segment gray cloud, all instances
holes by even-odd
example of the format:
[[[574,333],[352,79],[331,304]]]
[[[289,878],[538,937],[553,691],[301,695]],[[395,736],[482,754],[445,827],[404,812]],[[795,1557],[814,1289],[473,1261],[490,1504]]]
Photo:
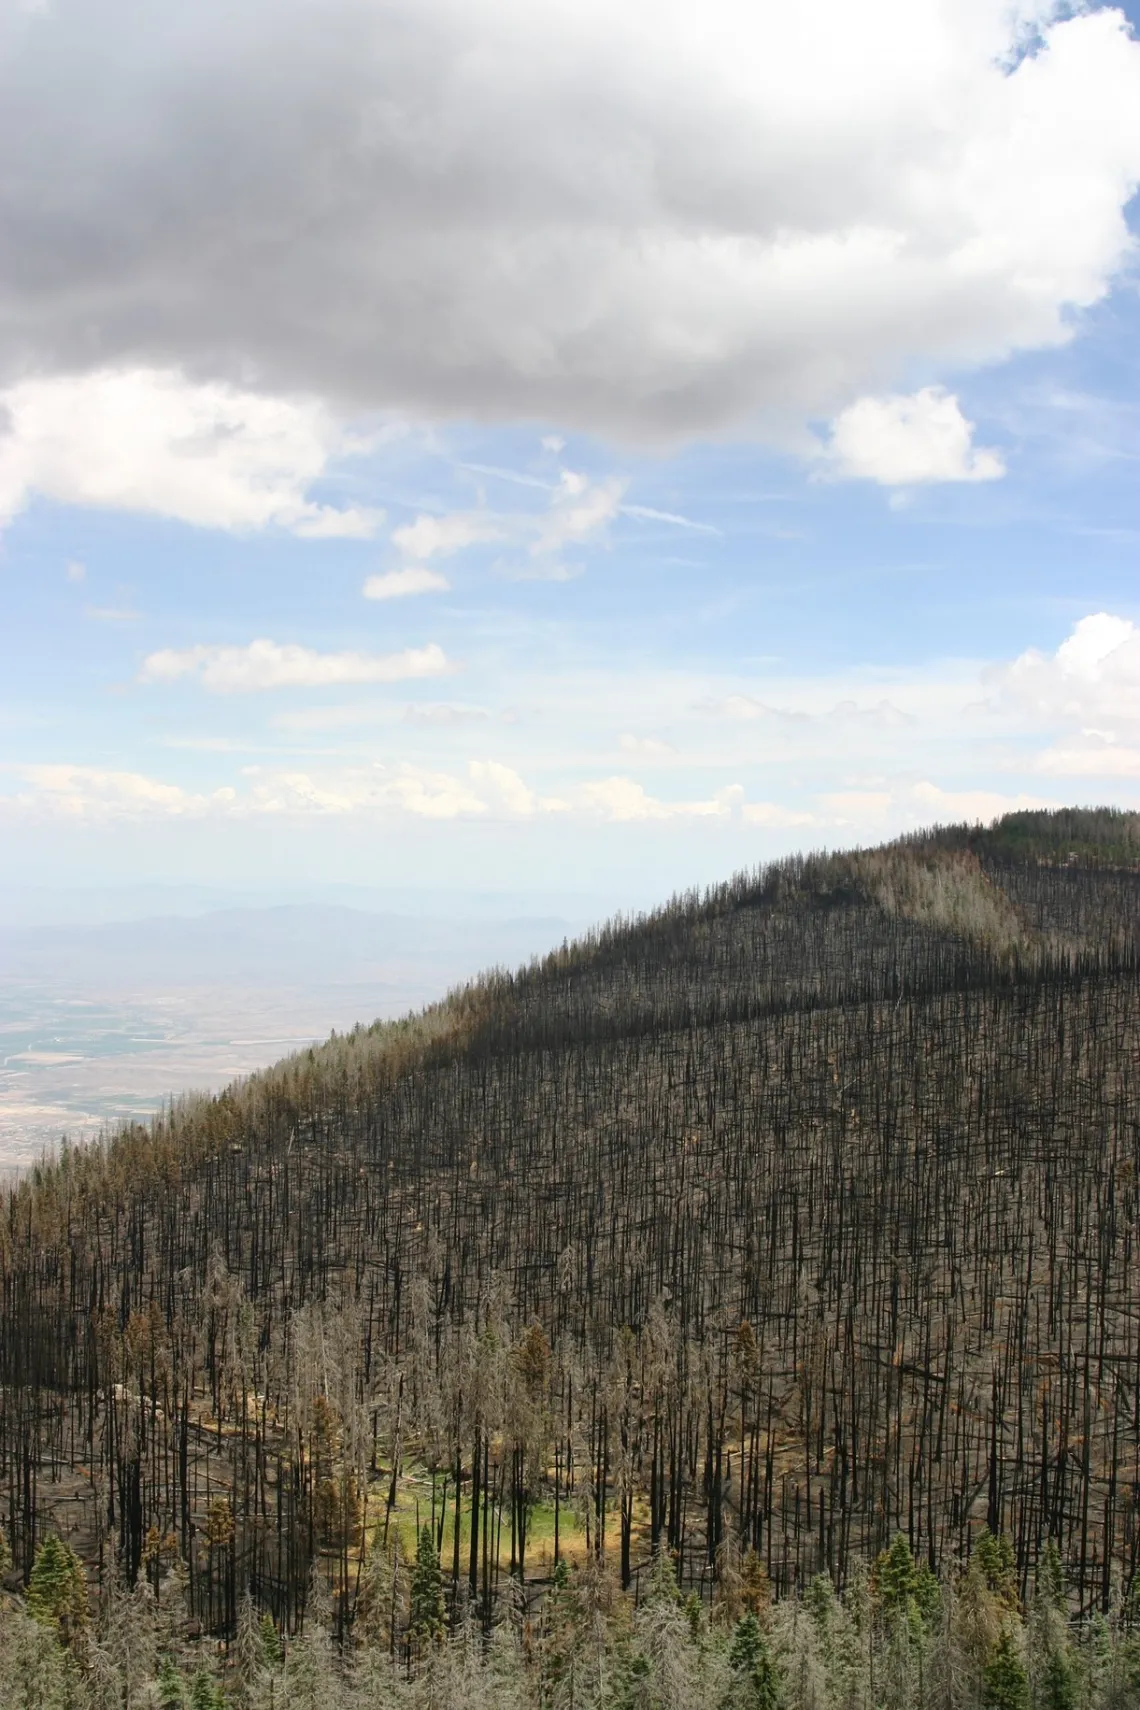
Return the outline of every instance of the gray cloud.
[[[42,13],[0,0],[0,377],[151,364],[271,392],[312,393],[341,411],[388,409],[533,419],[647,440],[743,426],[783,436],[920,364],[928,375],[1065,337],[1065,311],[1100,297],[1127,253],[1122,207],[1140,175],[1140,52],[1119,14],[1099,10],[1051,25],[1046,0],[1024,0],[1016,25],[1040,24],[1046,45],[1016,62],[1006,0],[780,0],[575,0],[206,0],[178,9],[143,0],[58,0]]]

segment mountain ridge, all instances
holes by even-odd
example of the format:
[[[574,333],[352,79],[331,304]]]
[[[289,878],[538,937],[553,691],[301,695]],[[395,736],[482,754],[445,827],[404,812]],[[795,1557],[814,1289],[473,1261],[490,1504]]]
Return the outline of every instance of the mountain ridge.
[[[90,1150],[67,1149],[9,1195],[0,1233],[0,1466],[17,1560],[27,1572],[45,1525],[66,1529],[87,1561],[141,1572],[151,1530],[178,1541],[201,1620],[231,1630],[242,1586],[288,1625],[300,1618],[315,1564],[351,1623],[363,1540],[429,1497],[446,1579],[485,1612],[507,1578],[548,1577],[554,1556],[531,1535],[538,1514],[568,1548],[610,1558],[624,1584],[666,1545],[685,1584],[713,1584],[735,1551],[756,1552],[782,1593],[826,1570],[836,1583],[900,1529],[931,1566],[967,1551],[983,1525],[1008,1535],[1022,1578],[1049,1538],[1058,1540],[1083,1609],[1104,1601],[1113,1573],[1132,1579],[1140,1553],[1140,1391],[1129,1378],[1140,1318],[1132,1239],[1140,1174],[1138,962],[1139,818],[1106,810],[947,829],[870,851],[793,858],[602,928],[515,971],[493,971],[416,1015],[330,1038],[211,1098],[190,1099]],[[226,1550],[209,1543],[211,1503],[226,1504]]]

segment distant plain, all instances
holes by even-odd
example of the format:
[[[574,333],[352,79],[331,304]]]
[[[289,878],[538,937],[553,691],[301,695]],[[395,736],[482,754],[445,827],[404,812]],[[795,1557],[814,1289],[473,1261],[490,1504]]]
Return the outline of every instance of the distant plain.
[[[507,916],[485,906],[465,917],[447,918],[319,904],[296,904],[271,907],[231,907],[202,913],[83,924],[0,925],[0,1169],[25,1169],[64,1136],[81,1141],[126,1120],[145,1119],[167,1099],[188,1091],[216,1089],[328,1034],[420,1007],[490,965],[518,965],[579,930],[586,920],[543,914]]]

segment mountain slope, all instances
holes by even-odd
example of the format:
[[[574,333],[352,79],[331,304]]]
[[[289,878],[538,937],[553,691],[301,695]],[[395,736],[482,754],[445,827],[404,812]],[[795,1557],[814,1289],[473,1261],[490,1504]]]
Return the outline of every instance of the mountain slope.
[[[231,1626],[244,1589],[291,1620],[319,1556],[351,1618],[362,1534],[431,1514],[448,1579],[490,1607],[502,1576],[544,1574],[558,1551],[605,1551],[628,1582],[656,1545],[669,1545],[685,1581],[705,1586],[742,1551],[755,1550],[780,1590],[880,1549],[898,1529],[934,1563],[965,1550],[984,1522],[1009,1534],[1022,1568],[1056,1536],[1084,1606],[1106,1599],[1114,1569],[1131,1579],[1140,1549],[1140,1277],[1133,1262],[1140,1160],[1137,819],[1107,812],[1011,818],[984,832],[961,827],[875,851],[786,862],[567,946],[517,974],[493,974],[406,1023],[360,1030],[42,1171],[11,1195],[0,1241],[0,1472],[16,1554],[25,1568],[46,1525],[68,1530],[89,1562],[140,1571],[167,1536],[189,1564],[194,1605],[208,1625]]]

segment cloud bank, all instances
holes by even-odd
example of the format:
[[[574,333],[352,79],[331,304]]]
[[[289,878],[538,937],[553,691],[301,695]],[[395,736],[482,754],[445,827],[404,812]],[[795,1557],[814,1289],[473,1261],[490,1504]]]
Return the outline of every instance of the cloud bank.
[[[209,794],[191,792],[139,773],[115,772],[79,765],[30,765],[15,768],[26,787],[16,795],[0,795],[0,811],[87,820],[205,817],[236,819],[269,816],[308,818],[404,815],[436,821],[487,817],[516,821],[551,815],[622,824],[740,815],[748,823],[786,827],[814,822],[811,814],[791,812],[771,803],[745,803],[743,787],[730,784],[708,800],[663,800],[648,793],[642,785],[622,775],[578,785],[564,796],[545,796],[532,789],[514,768],[497,761],[471,760],[463,774],[428,769],[405,762],[327,769],[320,774],[294,769],[247,768],[245,788],[224,787]]]
[[[859,683],[859,701],[842,694],[845,679],[772,679],[767,697],[739,692],[693,697],[691,680],[616,672],[568,687],[544,678],[550,695],[537,694],[529,717],[431,701],[406,708],[378,700],[292,709],[273,717],[249,764],[197,759],[172,779],[96,763],[93,755],[0,764],[0,815],[29,820],[249,822],[270,817],[371,821],[403,816],[416,820],[565,826],[577,835],[609,824],[665,841],[708,832],[738,837],[802,833],[815,841],[879,836],[936,821],[987,819],[1013,809],[1134,795],[1140,776],[1140,629],[1127,617],[1105,611],[1089,613],[1048,653],[1032,649],[991,667],[946,666]],[[449,667],[441,648],[430,646],[392,654],[334,653],[260,640],[245,647],[200,646],[149,655],[140,674],[147,684],[188,681],[215,693],[380,683],[433,676]],[[224,738],[169,742],[168,746],[225,756]],[[636,705],[646,716],[640,735],[616,723]]]
[[[93,370],[182,370],[196,383],[322,400],[342,415],[379,408],[543,421],[649,442],[743,429],[785,437],[895,388],[918,366],[926,377],[1065,339],[1075,311],[1100,299],[1131,252],[1122,210],[1140,178],[1140,51],[1119,11],[1026,0],[705,0],[551,0],[529,8],[508,0],[207,0],[181,11],[142,0],[60,0],[38,9],[4,0],[0,13],[0,386]],[[288,513],[285,526],[343,528],[322,513]],[[230,516],[242,503],[220,493],[215,508]]]

